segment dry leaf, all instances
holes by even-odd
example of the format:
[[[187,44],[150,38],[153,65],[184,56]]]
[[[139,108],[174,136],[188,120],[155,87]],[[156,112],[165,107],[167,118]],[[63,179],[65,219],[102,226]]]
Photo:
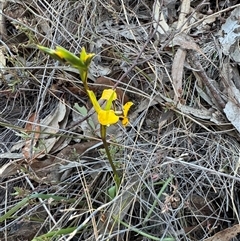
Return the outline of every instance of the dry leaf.
[[[182,33],[177,35],[173,38],[172,45],[173,46],[180,46],[184,49],[190,50],[194,50],[199,52],[202,53],[202,52],[199,46],[195,43],[193,38],[184,33]]]
[[[240,134],[240,124],[239,120],[240,112],[240,92],[232,83],[231,88],[230,86],[228,90],[229,94],[229,97],[224,109],[223,110],[226,115],[226,116],[231,123],[237,130]]]
[[[1,46],[0,51],[0,67],[1,71],[0,76],[1,78],[3,73],[4,75],[4,71],[5,72],[3,68],[7,67],[6,66],[6,59],[3,52],[3,48]]]
[[[0,153],[0,159],[6,159],[4,158],[11,159],[22,159],[24,157],[22,153],[16,153],[7,152],[3,153]],[[22,144],[21,148],[23,146]]]
[[[65,128],[66,124],[67,124],[68,116],[69,111],[67,111],[67,107],[65,103],[59,102],[59,103],[56,109],[49,114],[46,118],[40,121],[41,126],[42,126],[41,130],[41,134],[40,136],[41,140],[39,140],[38,145],[36,149],[36,152],[40,155],[37,157],[41,158],[52,150],[56,143],[61,137],[62,136],[54,136],[54,134],[58,133],[59,130]]]
[[[216,221],[215,208],[213,204],[205,197],[200,196],[196,194],[194,194],[189,197],[188,202],[189,203],[188,207],[191,211],[191,212],[196,219],[197,225],[194,221],[195,225],[191,226],[190,227],[188,223],[186,227],[183,228],[186,233],[195,232],[198,230],[200,230],[205,227],[206,228],[214,228],[214,225],[216,225]]]
[[[212,117],[213,110],[202,109],[198,109],[190,106],[183,105],[179,103],[178,103],[177,107],[182,113],[186,114],[190,114],[194,116],[199,118],[204,119],[210,120]]]
[[[10,150],[11,152],[12,153],[16,151],[20,150],[24,147],[25,143],[25,141],[23,140],[18,140],[20,141],[16,142],[16,144],[12,146]]]
[[[40,140],[37,146],[36,151],[38,154],[38,156],[36,157],[40,158],[44,157],[46,154],[50,153],[50,152],[55,145],[55,144],[59,138],[59,136],[52,136],[54,137],[43,139],[41,139],[41,142]]]
[[[231,15],[227,18],[226,22],[222,26],[219,41],[222,47],[223,53],[226,55],[230,55],[231,58],[238,63],[240,63],[240,51],[239,47],[240,29],[239,17],[240,15],[240,7],[236,7],[232,12]]]
[[[192,16],[189,23],[191,27],[192,32],[191,36],[198,36],[203,33],[206,33],[207,30],[208,32],[210,28],[210,24],[214,23],[216,21],[217,17],[217,15],[215,14],[210,15],[206,15],[200,12],[196,12],[195,9],[191,8]],[[199,20],[202,20],[202,22],[199,22]]]
[[[2,166],[1,165],[0,172],[0,178],[9,178],[7,177],[12,176],[16,174],[19,169],[19,165],[18,167],[19,162],[23,161],[21,160],[15,160],[15,161],[7,163]]]
[[[174,96],[174,101],[178,101],[181,99],[182,93],[182,80],[184,65],[186,55],[186,51],[180,48],[179,48],[175,54],[172,66],[172,82],[175,95]]]
[[[240,134],[240,124],[239,120],[240,112],[240,107],[232,101],[229,99],[224,109],[223,108],[225,115],[226,113],[226,116],[231,123],[238,131]]]
[[[232,227],[225,229],[217,233],[212,237],[206,239],[203,241],[229,241],[234,238],[238,235],[239,232],[240,234],[240,225],[238,224],[237,224]]]
[[[67,178],[70,173],[72,169],[77,164],[70,165],[68,164],[76,160],[76,155],[81,155],[87,151],[94,149],[100,146],[99,141],[91,141],[87,142],[78,143],[73,145],[69,145],[59,152],[55,158],[51,158],[43,160],[39,160],[35,159],[32,163],[27,163],[31,170],[30,174],[32,175],[29,177],[39,183],[56,183],[63,180]],[[18,170],[20,170],[23,160],[22,159],[7,163],[0,168],[0,178],[6,178],[13,175],[17,174]],[[65,166],[67,166],[66,170],[62,173]]]
[[[160,134],[161,130],[169,120],[169,119],[173,117],[174,113],[174,112],[170,110],[166,110],[168,111],[162,113],[159,119],[158,128],[158,137]]]
[[[53,153],[57,151],[61,150],[68,145],[71,140],[71,138],[66,138],[66,136],[61,136],[59,137],[58,137],[52,149],[51,148],[51,153]],[[69,109],[67,105],[66,106],[66,110],[65,115],[63,119],[59,124],[59,128],[64,130],[67,125],[70,112],[70,107]]]
[[[178,21],[177,28],[178,29],[182,28],[181,31],[184,31],[188,26],[187,15],[189,14],[190,10],[190,0],[183,0],[181,4],[181,9]]]
[[[57,107],[46,117],[42,120],[40,121],[41,127],[42,125],[40,138],[45,138],[49,136],[51,135],[49,134],[54,134],[58,132],[59,130],[59,123],[64,120],[64,118],[66,114],[66,104],[60,101]]]
[[[174,97],[174,101],[178,101],[181,99],[182,93],[182,83],[183,69],[186,56],[186,48],[182,49],[183,48],[178,48],[173,61],[172,70],[172,77],[174,93],[175,93]],[[188,24],[187,19],[187,17],[186,17],[190,10],[190,1],[188,0],[183,0],[181,6],[181,11],[178,22],[177,29],[183,28],[182,29],[182,31],[187,28]]]
[[[6,7],[7,3],[7,1],[1,0],[0,3],[0,35],[2,40],[5,41],[6,41],[7,31],[5,17],[2,13],[4,8]]]
[[[29,135],[28,139],[26,140],[25,145],[22,150],[22,152],[25,158],[27,159],[34,158],[33,156],[34,154],[33,148],[34,148],[39,138],[40,134],[40,127],[38,124],[39,122],[38,120],[38,123],[35,123],[36,119],[36,113],[33,113],[29,118],[29,120],[27,120],[31,123],[26,123],[25,129],[27,134]]]
[[[157,0],[155,3],[154,13],[153,18],[155,20],[153,24],[153,26],[156,30],[157,27],[157,32],[162,35],[166,34],[167,31],[169,31],[169,27],[166,21],[163,13],[161,9],[160,11],[161,7],[160,2]]]
[[[58,106],[46,117],[42,120],[40,120],[40,124],[36,126],[35,135],[34,140],[21,141],[17,143],[11,148],[11,152],[13,152],[22,148],[23,148],[23,153],[26,159],[30,157],[30,152],[32,147],[34,147],[34,155],[41,159],[45,154],[50,152],[54,146],[54,151],[59,150],[67,145],[70,141],[60,136],[54,136],[54,134],[58,133],[59,129],[64,129],[68,121],[69,114],[70,110],[67,107],[65,103],[59,102]],[[31,132],[31,128],[33,128],[34,124],[28,123],[30,124],[26,124],[26,128],[27,132]],[[32,116],[30,122],[34,122],[34,116]],[[7,155],[12,156],[12,154],[10,153]]]
[[[34,160],[34,162],[30,164],[31,172],[29,177],[39,183],[55,183],[59,182],[60,178],[59,167],[63,162],[62,160],[58,160],[56,161],[53,159],[47,159],[42,161],[40,160]]]
[[[44,182],[45,183],[56,183],[65,179],[69,176],[73,167],[72,165],[72,168],[68,168],[63,174],[61,171],[62,167],[63,167],[69,163],[75,161],[79,155],[80,155],[85,152],[85,151],[98,143],[100,141],[88,141],[90,142],[86,142],[78,143],[73,145],[69,145],[59,152],[55,158],[50,158],[43,161],[39,160],[40,161],[36,160],[34,162],[30,164],[30,168],[34,171],[34,175],[31,176],[31,178],[40,183]]]

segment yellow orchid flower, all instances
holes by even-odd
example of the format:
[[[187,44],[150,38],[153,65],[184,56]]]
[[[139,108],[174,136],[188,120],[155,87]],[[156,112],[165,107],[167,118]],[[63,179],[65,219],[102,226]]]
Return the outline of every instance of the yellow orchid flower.
[[[107,102],[104,109],[102,109],[97,100],[95,95],[93,91],[88,90],[88,94],[94,108],[98,115],[98,120],[101,125],[103,125],[108,126],[117,123],[120,118],[124,127],[129,124],[129,120],[127,116],[130,108],[133,104],[132,102],[128,102],[123,106],[123,110],[122,114],[118,114],[113,110],[111,108],[112,106],[112,102],[117,99],[117,95],[115,90],[111,89],[105,89],[102,94],[101,99],[106,100],[107,100]]]
[[[96,98],[96,97],[93,91],[89,90],[87,92],[95,110],[96,111],[98,116],[98,120],[101,125],[108,126],[117,123],[119,119],[119,116],[116,115],[113,110],[110,109],[111,106],[111,99],[107,101],[107,103],[105,109],[102,109]],[[108,104],[109,102],[110,104]]]

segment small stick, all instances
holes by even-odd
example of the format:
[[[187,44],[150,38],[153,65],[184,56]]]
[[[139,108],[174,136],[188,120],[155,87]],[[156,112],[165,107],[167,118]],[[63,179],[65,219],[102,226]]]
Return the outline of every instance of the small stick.
[[[223,100],[220,95],[220,91],[212,84],[210,80],[202,66],[196,55],[196,52],[192,51],[194,50],[189,50],[191,51],[188,51],[189,57],[191,59],[190,64],[193,68],[198,70],[197,74],[198,74],[203,82],[208,88],[215,99],[221,108],[225,108],[226,103]]]

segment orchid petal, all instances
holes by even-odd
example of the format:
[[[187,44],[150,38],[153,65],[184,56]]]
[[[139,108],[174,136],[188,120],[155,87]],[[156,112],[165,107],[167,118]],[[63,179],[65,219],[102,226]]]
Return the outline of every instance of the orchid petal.
[[[88,93],[88,95],[91,101],[91,103],[92,103],[94,108],[97,113],[98,113],[102,110],[99,104],[93,91],[89,90],[87,91]]]
[[[115,90],[111,89],[104,89],[102,94],[101,99],[108,100],[111,98],[112,98],[112,101],[117,99],[117,95]]]
[[[83,47],[80,54],[80,60],[84,63],[86,67],[88,67],[92,59],[95,55],[94,53],[87,53],[85,49],[85,47]]]
[[[106,125],[106,126],[114,124],[118,122],[119,118],[120,117],[116,116],[113,110],[100,110],[100,112],[98,114],[98,120],[101,125]]]
[[[127,116],[130,108],[133,104],[133,102],[127,102],[123,107],[123,116],[120,118],[123,120],[121,120],[124,127],[129,124],[129,120]]]
[[[133,105],[133,102],[127,102],[123,107],[123,113],[124,117],[127,117],[130,107]]]

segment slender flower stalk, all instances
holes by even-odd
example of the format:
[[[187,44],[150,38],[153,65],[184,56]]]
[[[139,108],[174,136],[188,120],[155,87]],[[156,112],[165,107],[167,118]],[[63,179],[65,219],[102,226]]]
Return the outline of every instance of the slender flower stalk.
[[[101,125],[100,128],[101,138],[103,143],[104,149],[105,147],[106,154],[108,158],[108,160],[111,166],[113,173],[114,176],[113,177],[115,182],[116,190],[118,190],[120,185],[120,177],[113,162],[112,157],[109,150],[108,145],[106,138],[106,134],[107,126],[105,125]]]

